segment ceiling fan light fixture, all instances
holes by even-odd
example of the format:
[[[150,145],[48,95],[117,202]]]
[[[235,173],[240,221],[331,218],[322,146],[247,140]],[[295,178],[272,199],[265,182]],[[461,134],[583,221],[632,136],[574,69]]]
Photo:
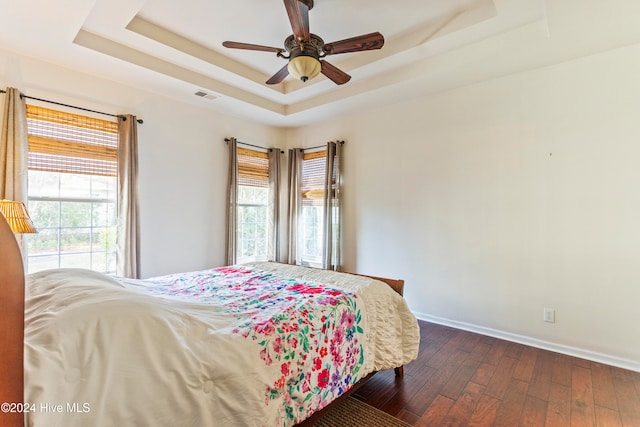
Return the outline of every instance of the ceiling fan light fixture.
[[[300,55],[290,59],[287,67],[290,75],[291,75],[295,78],[305,82],[317,76],[321,71],[321,63],[317,58],[305,55]]]

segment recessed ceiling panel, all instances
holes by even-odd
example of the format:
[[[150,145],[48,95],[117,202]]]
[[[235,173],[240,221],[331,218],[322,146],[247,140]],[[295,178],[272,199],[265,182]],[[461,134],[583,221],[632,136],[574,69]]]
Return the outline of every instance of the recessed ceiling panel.
[[[272,53],[225,49],[221,43],[226,40],[278,47],[283,47],[284,39],[292,33],[283,0],[191,0],[187,2],[177,2],[173,0],[148,0],[137,15],[145,20],[175,33],[180,36],[219,52],[271,75],[283,65],[284,61]],[[473,4],[477,0],[406,0],[395,2],[376,0],[316,0],[314,7],[309,13],[310,31],[322,37],[326,43],[358,35],[379,31],[389,40],[419,25],[425,25]]]

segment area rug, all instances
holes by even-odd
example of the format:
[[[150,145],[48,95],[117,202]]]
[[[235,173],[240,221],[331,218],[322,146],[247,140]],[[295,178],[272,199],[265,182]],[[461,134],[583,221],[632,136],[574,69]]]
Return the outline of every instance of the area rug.
[[[362,402],[353,397],[349,397],[330,410],[330,412],[317,422],[313,427],[411,427],[409,424],[397,419],[386,413]]]

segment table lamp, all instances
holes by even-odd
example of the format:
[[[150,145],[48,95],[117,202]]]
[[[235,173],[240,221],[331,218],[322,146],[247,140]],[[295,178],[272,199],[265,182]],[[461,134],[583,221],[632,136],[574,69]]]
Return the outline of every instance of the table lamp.
[[[22,202],[21,202],[4,199],[0,201],[0,211],[4,216],[11,229],[15,233],[38,233],[32,222],[25,206]]]

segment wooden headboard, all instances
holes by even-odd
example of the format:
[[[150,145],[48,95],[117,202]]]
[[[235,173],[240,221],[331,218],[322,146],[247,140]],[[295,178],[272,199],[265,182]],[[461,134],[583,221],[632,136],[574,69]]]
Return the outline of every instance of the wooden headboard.
[[[0,402],[17,403],[23,402],[24,390],[23,356],[24,340],[24,311],[25,299],[24,284],[25,278],[22,257],[15,236],[3,216],[0,213],[0,311],[1,315],[0,326],[0,385]],[[0,426],[4,427],[23,426],[24,422],[23,414],[19,412],[0,412]]]

